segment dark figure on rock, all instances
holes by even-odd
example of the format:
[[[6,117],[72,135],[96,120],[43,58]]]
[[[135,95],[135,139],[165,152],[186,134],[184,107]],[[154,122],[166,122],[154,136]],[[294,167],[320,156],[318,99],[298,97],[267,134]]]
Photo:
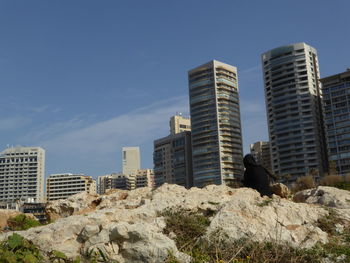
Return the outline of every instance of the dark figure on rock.
[[[258,191],[261,195],[261,196],[265,195],[271,197],[273,193],[272,192],[270,188],[270,174],[265,168],[260,165],[257,164],[254,158],[251,154],[247,154],[243,159],[244,165],[246,169],[244,173],[244,178],[243,183],[245,187],[253,188],[254,189]]]

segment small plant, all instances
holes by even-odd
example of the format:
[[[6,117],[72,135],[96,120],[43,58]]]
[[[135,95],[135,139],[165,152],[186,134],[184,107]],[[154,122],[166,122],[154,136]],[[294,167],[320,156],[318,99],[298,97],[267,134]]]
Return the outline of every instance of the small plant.
[[[168,234],[171,232],[175,233],[176,237],[175,240],[178,247],[184,248],[190,245],[192,241],[197,239],[202,236],[205,232],[210,223],[209,219],[204,215],[199,213],[195,213],[179,209],[181,210],[168,210],[164,211],[161,215],[165,217],[166,225],[165,233]]]
[[[273,200],[271,199],[266,199],[264,200],[260,203],[257,204],[257,206],[262,207],[267,206],[271,203],[272,203]]]
[[[106,263],[118,263],[118,261],[110,259],[106,253],[101,250],[103,249],[97,248],[91,248],[93,249],[88,249],[84,254],[84,258],[90,263],[97,263],[101,262]]]
[[[7,223],[10,229],[11,230],[15,231],[26,230],[32,227],[41,226],[42,224],[38,221],[34,219],[28,217],[24,214],[19,214],[18,216],[12,217],[7,220]]]
[[[9,236],[7,240],[1,243],[0,244],[0,262],[9,263],[23,262],[26,263],[36,263],[43,262],[43,257],[40,253],[39,249],[31,242],[25,239],[21,236],[15,233],[13,235]]]

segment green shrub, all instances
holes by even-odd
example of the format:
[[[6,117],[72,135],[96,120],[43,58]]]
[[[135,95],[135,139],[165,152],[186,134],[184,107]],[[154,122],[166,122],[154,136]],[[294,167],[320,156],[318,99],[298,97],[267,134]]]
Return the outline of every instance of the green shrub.
[[[41,223],[38,221],[34,219],[28,217],[24,214],[19,214],[18,216],[12,217],[7,220],[7,223],[10,229],[14,231],[26,230],[32,227],[41,226]]]
[[[164,211],[161,215],[165,217],[166,225],[165,233],[168,234],[172,232],[176,235],[175,242],[179,248],[185,248],[190,245],[191,242],[201,237],[205,232],[207,227],[209,226],[210,222],[208,218],[202,214],[198,213],[193,213],[185,210],[179,209],[181,210],[168,210]]]
[[[35,263],[44,262],[43,257],[40,253],[39,249],[31,242],[25,239],[21,236],[15,233],[7,238],[8,239],[0,244],[0,263],[14,263],[18,262],[29,263]]]

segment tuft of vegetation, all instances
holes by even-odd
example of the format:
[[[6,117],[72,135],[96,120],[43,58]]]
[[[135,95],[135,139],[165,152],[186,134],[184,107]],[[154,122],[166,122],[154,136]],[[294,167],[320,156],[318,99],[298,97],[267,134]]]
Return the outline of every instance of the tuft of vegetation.
[[[169,209],[165,211],[161,214],[165,219],[167,226],[164,233],[169,235],[170,233],[175,235],[175,241],[178,248],[185,250],[190,246],[193,241],[197,241],[201,236],[205,234],[207,228],[210,224],[209,218],[200,213],[195,213],[187,211],[182,209],[176,210]]]
[[[262,207],[267,206],[273,201],[270,197],[269,199],[266,199],[262,201],[262,202],[257,204],[257,206]]]
[[[108,255],[102,250],[99,248],[93,248],[85,251],[84,256],[84,258],[87,262],[92,263],[118,263],[118,261],[110,259]]]
[[[281,242],[256,242],[251,239],[242,239],[234,241],[229,241],[226,234],[219,230],[209,238],[203,238],[206,230],[210,223],[208,218],[204,215],[199,213],[193,213],[181,209],[177,210],[168,210],[162,213],[165,219],[167,225],[164,231],[166,234],[175,236],[175,241],[179,250],[191,256],[193,263],[261,263],[265,262],[274,263],[320,263],[326,258],[330,259],[334,263],[337,257],[342,257],[343,262],[350,262],[350,228],[345,228],[344,233],[338,233],[335,228],[338,223],[344,223],[334,211],[330,210],[329,214],[319,220],[318,225],[319,227],[330,234],[330,242],[327,244],[318,244],[310,249],[304,249],[292,247],[287,244],[281,244]],[[169,252],[169,256],[165,262],[168,263],[179,263],[180,261],[174,256],[172,252]]]
[[[6,241],[0,243],[0,262],[5,263],[14,263],[18,262],[31,263],[35,263],[44,262],[43,257],[40,252],[38,248],[31,242],[25,239],[21,236],[15,233],[9,237]]]
[[[28,217],[24,214],[19,214],[18,216],[12,217],[7,220],[7,222],[9,229],[13,231],[17,231],[26,230],[32,227],[41,226],[42,224],[38,221],[34,219]]]
[[[296,193],[296,192],[316,187],[316,183],[314,179],[314,176],[310,175],[306,175],[308,176],[299,177],[296,181],[294,187],[292,188],[292,192]]]

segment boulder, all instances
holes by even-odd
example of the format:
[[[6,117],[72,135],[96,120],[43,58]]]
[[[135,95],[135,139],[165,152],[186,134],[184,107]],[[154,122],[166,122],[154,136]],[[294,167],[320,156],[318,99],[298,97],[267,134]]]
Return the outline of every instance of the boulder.
[[[242,188],[237,190],[239,192],[219,210],[212,220],[210,226],[207,231],[206,238],[210,240],[217,238],[226,237],[228,241],[233,243],[237,240],[246,238],[261,242],[265,241],[281,243],[285,243],[297,247],[311,247],[318,242],[325,243],[328,241],[327,234],[316,226],[317,221],[329,212],[323,208],[311,206],[307,204],[299,204],[275,196],[273,199],[266,197],[261,198],[259,193],[255,190]]]
[[[301,202],[311,204],[317,204],[333,208],[346,209],[350,209],[350,191],[338,189],[333,187],[324,186],[320,186],[313,189],[309,189],[298,192],[294,195],[293,200],[296,202]]]
[[[45,212],[48,220],[54,221],[59,218],[67,217],[73,215],[94,211],[96,207],[100,202],[98,195],[90,194],[86,192],[82,192],[69,197],[69,198],[65,199],[61,199],[53,201],[48,202],[45,208]]]
[[[272,185],[271,186],[271,190],[273,193],[274,194],[279,196],[283,198],[288,198],[291,194],[290,190],[289,189],[287,186],[281,183],[277,183]]]

